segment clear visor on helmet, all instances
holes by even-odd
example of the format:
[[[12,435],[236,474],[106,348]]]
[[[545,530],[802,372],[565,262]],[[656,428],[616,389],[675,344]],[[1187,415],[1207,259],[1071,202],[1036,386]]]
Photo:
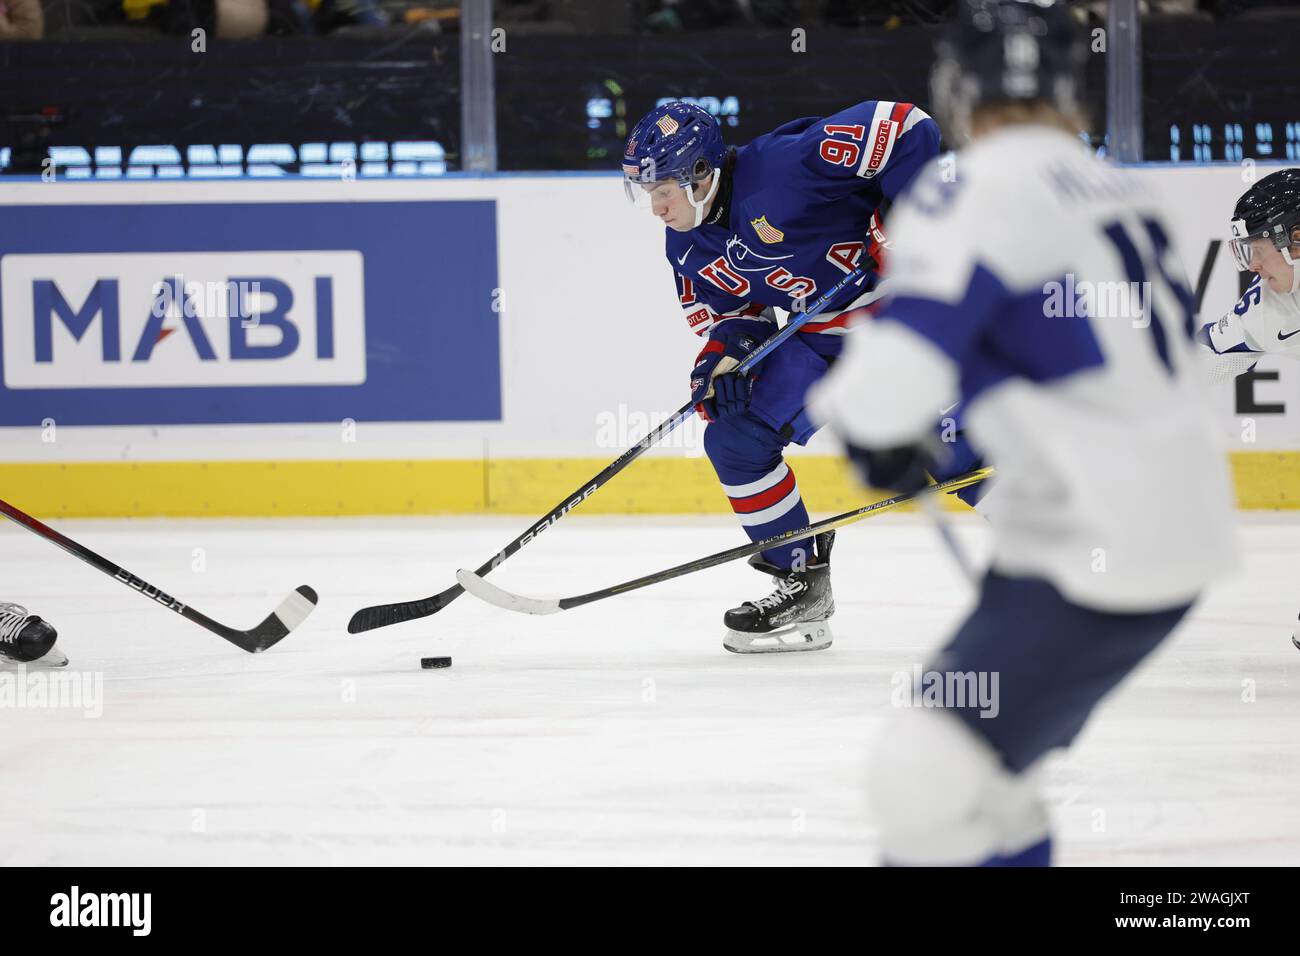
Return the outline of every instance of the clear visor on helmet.
[[[1252,238],[1235,238],[1231,240],[1231,248],[1239,271],[1251,271],[1259,265],[1261,253],[1268,247],[1272,245],[1271,240],[1265,237],[1259,236]]]
[[[1243,220],[1234,220],[1231,225],[1233,237],[1230,242],[1233,256],[1240,271],[1254,271],[1261,264],[1261,256],[1271,247],[1278,250],[1288,264],[1292,264],[1287,233],[1283,228],[1257,230],[1253,235],[1249,233]]]
[[[626,196],[637,209],[652,209],[658,200],[661,204],[669,202],[676,193],[690,190],[693,184],[679,182],[676,178],[655,182],[642,182],[628,178],[624,182]]]
[[[629,164],[623,166],[624,178],[623,182],[627,198],[638,208],[651,209],[656,199],[669,201],[677,190],[685,191],[691,198],[693,186],[708,179],[712,171],[702,160],[697,165],[694,173],[689,174],[657,176],[653,165],[639,169]]]

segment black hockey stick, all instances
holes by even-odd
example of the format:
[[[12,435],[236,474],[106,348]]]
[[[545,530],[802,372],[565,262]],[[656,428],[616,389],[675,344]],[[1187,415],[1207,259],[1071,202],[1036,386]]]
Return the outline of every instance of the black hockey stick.
[[[259,626],[247,631],[236,630],[221,624],[154,587],[135,575],[58,532],[0,499],[0,513],[24,527],[145,596],[250,653],[258,653],[273,646],[303,622],[315,607],[319,597],[313,589],[305,585],[297,588]]]
[[[512,541],[475,572],[480,577],[487,574],[572,510],[677,427],[694,413],[694,404],[689,402],[680,409]],[[464,588],[458,583],[433,596],[413,601],[367,607],[355,612],[348,625],[348,631],[353,634],[425,617],[436,613],[464,593]],[[861,281],[865,274],[861,267],[845,277],[754,350],[734,372],[744,375],[764,357],[827,307],[828,303],[849,285]]]
[[[750,544],[740,546],[606,588],[580,595],[555,599],[538,599],[515,594],[486,581],[478,573],[461,570],[457,572],[457,579],[467,591],[485,602],[519,613],[534,615],[547,615],[570,609],[707,569],[764,551],[784,542],[810,537],[898,507],[920,496],[934,496],[967,487],[994,474],[990,466],[933,485],[919,492],[900,495]]]

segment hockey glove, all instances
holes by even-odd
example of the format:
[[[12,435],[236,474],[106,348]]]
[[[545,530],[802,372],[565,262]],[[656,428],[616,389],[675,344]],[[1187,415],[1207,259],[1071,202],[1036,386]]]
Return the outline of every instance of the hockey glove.
[[[864,261],[859,264],[866,269],[877,274],[883,273],[885,265],[886,253],[890,243],[883,229],[880,219],[880,209],[872,214],[869,221],[868,230],[865,240]]]
[[[910,494],[929,486],[929,473],[938,464],[929,441],[908,445],[903,445],[885,449],[867,449],[845,442],[846,454],[864,483],[874,488],[894,491],[900,494]]]
[[[754,375],[742,376],[734,372],[744,359],[776,329],[771,322],[748,319],[729,319],[717,325],[711,332],[709,340],[697,357],[691,376],[691,399],[698,414],[708,422],[742,413],[748,408],[754,382]]]
[[[1216,349],[1210,336],[1210,330],[1215,323],[1208,323],[1199,328],[1193,337],[1196,342],[1205,347],[1218,354],[1218,350]]]

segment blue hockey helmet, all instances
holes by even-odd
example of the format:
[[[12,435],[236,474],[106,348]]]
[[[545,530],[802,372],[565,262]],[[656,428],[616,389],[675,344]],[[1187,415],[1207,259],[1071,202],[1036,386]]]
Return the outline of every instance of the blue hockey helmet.
[[[677,100],[654,108],[635,125],[628,139],[623,159],[624,185],[630,201],[639,202],[658,186],[673,184],[683,189],[696,212],[696,227],[702,220],[704,212],[717,190],[727,150],[717,119],[700,107]],[[711,179],[710,187],[702,200],[695,199],[694,188],[697,184]]]
[[[1085,51],[1063,0],[960,0],[956,21],[936,41],[936,58],[931,74],[931,92],[936,114],[944,128],[962,138],[968,133],[970,113],[977,107],[1001,103],[1042,101],[1068,115],[1077,111],[1082,89],[1082,67]]]

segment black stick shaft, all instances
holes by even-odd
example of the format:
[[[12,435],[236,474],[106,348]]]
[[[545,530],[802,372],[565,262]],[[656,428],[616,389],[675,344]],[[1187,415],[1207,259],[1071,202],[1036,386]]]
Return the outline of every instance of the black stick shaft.
[[[0,513],[67,552],[167,608],[219,634],[228,629],[191,608],[130,572],[10,504],[0,499]]]
[[[221,624],[175,598],[141,578],[6,502],[0,499],[0,513],[16,523],[158,604],[234,644],[242,649],[255,652],[270,644],[256,632],[244,632]],[[312,593],[311,601],[316,602]]]
[[[786,542],[805,538],[841,527],[884,511],[893,509],[922,496],[932,496],[962,489],[993,475],[993,468],[987,467],[949,479],[916,492],[896,496],[817,522],[806,527],[785,532],[760,541],[736,547],[587,594],[559,599],[560,608],[566,610],[707,569],[761,552]]]
[[[475,570],[476,575],[485,576],[574,509],[693,414],[694,405],[689,402],[609,465]],[[458,583],[433,596],[408,602],[363,608],[354,614],[348,625],[349,633],[357,633],[432,615],[463,594],[464,590]],[[744,375],[767,355],[823,310],[847,287],[861,281],[865,274],[861,267],[842,279],[752,352],[735,371]]]

